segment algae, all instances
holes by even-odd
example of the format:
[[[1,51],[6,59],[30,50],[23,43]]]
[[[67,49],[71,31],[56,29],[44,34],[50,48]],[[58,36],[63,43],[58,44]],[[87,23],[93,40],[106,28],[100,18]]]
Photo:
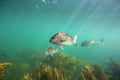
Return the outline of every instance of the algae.
[[[3,63],[1,60],[0,65],[0,80],[120,80],[120,76],[119,78],[120,72],[120,63],[116,61],[112,60],[110,60],[108,64],[109,70],[105,70],[104,68],[97,64],[95,64],[91,65],[83,61],[82,60],[75,57],[69,56],[64,53],[56,53],[53,58],[50,55],[46,56],[38,49],[31,49],[33,50],[28,49],[24,49],[19,52],[16,53],[20,53],[9,57],[5,62],[5,59]]]
[[[112,76],[110,79],[111,80],[120,80],[120,62],[116,61],[111,59],[108,64],[109,69]]]
[[[96,65],[91,66],[89,65],[85,65],[83,68],[82,72],[80,72],[80,75],[79,80],[109,80],[110,76],[106,74],[104,70],[103,71],[103,67],[102,69],[99,65],[94,64]]]

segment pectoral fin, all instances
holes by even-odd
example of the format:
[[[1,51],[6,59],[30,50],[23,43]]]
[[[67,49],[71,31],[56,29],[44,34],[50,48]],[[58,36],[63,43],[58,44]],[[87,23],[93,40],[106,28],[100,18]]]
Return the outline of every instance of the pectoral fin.
[[[76,34],[73,40],[74,45],[75,44],[76,47],[77,45],[77,36]]]
[[[55,55],[51,54],[52,57],[55,57],[53,56]]]
[[[60,46],[61,49],[64,50],[63,46]]]

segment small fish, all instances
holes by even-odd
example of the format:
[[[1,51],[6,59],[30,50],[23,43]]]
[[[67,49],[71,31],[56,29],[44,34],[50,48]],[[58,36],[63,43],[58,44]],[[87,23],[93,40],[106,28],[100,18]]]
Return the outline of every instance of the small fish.
[[[47,49],[45,53],[47,55],[52,55],[50,56],[54,57],[53,53],[54,54],[58,52],[58,49],[54,48],[55,47],[51,47]]]
[[[66,45],[68,46],[73,45],[77,45],[76,40],[77,40],[77,36],[76,34],[74,38],[68,34],[64,32],[60,32],[55,34],[50,38],[49,42],[50,42],[57,45],[61,46],[62,50],[64,50],[63,46]]]
[[[102,37],[102,39],[98,41],[92,40],[86,40],[81,43],[81,46],[84,47],[95,45],[100,44],[104,45],[103,41],[104,43],[104,39]]]

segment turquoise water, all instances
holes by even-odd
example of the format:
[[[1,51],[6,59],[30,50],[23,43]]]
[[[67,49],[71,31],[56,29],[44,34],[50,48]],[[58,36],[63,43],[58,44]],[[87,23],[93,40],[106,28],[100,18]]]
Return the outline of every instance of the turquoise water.
[[[1,49],[5,49],[11,52],[11,54],[16,54],[15,52],[21,50],[19,49],[28,48],[37,48],[44,52],[47,48],[51,46],[55,46],[58,47],[59,51],[64,53],[64,54],[80,58],[90,63],[97,63],[102,64],[106,63],[110,58],[118,60],[120,59],[120,6],[120,1],[118,0],[108,0],[110,1],[104,0],[0,0],[0,47]],[[51,36],[58,32],[65,32],[73,36],[78,34],[77,45],[78,46],[65,46],[63,51],[57,46],[48,42]],[[101,40],[99,39],[104,38],[104,45],[99,45],[88,47],[81,47],[81,45],[82,41],[87,40],[92,40],[90,39],[97,40]]]

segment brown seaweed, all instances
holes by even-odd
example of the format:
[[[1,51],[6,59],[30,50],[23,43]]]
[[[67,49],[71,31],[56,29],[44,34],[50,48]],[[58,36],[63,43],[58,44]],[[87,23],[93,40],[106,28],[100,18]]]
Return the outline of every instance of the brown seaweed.
[[[120,80],[120,63],[119,62],[114,60],[110,60],[108,64],[109,68],[109,69],[111,72],[112,78],[111,76],[110,80]]]
[[[39,49],[35,49],[29,50],[30,49],[26,49],[19,52],[22,54],[17,54],[13,56],[9,56],[11,57],[7,59],[9,60],[7,61],[11,62],[11,63],[4,62],[3,64],[1,61],[0,66],[0,80],[78,80],[76,79],[81,80],[120,80],[120,76],[119,78],[120,72],[120,63],[117,62],[112,60],[108,63],[109,67],[109,73],[106,74],[106,72],[103,68],[98,65],[89,65],[81,60],[77,58],[69,56],[64,55],[66,54],[61,53],[57,53],[53,56],[55,57],[47,56],[43,55]],[[12,62],[12,66],[13,67],[9,67],[9,65],[11,65]],[[110,74],[111,74],[111,76],[107,75]],[[22,56],[25,55],[24,57]],[[36,63],[37,61],[37,65]],[[79,75],[79,79],[78,77]]]
[[[103,71],[103,67],[102,69],[99,65],[94,64],[96,65],[93,65],[93,67],[95,71],[94,72],[96,77],[100,80],[110,80],[108,79],[112,76],[106,74],[104,70]]]
[[[29,73],[25,73],[27,74],[24,74],[22,79],[20,80],[33,80],[30,74]]]
[[[80,78],[79,76],[78,80],[109,80],[109,78],[110,76],[105,73],[105,72],[100,66],[96,65],[90,66],[91,65],[86,65],[85,67],[84,65],[82,72],[80,72]]]
[[[11,67],[12,63],[6,62],[1,62],[0,65],[0,79],[2,79],[8,72],[7,68],[5,67],[9,65],[10,65]]]
[[[83,70],[80,74],[79,80],[98,80],[94,74],[94,71],[92,67],[88,65],[85,65],[83,68]]]
[[[41,64],[39,66],[38,64],[39,68],[37,67],[35,74],[36,76],[36,80],[66,80],[66,77],[63,69],[57,68],[52,68],[51,66],[39,63]]]
[[[81,70],[81,67],[85,65],[86,63],[81,60],[74,57],[67,56],[61,53],[56,53],[54,56],[54,58],[50,56],[46,56],[46,57],[43,61],[43,63],[49,65],[54,68],[56,67],[59,68],[63,68],[64,69],[67,76],[67,79],[71,80],[76,79],[77,79],[78,75]]]

